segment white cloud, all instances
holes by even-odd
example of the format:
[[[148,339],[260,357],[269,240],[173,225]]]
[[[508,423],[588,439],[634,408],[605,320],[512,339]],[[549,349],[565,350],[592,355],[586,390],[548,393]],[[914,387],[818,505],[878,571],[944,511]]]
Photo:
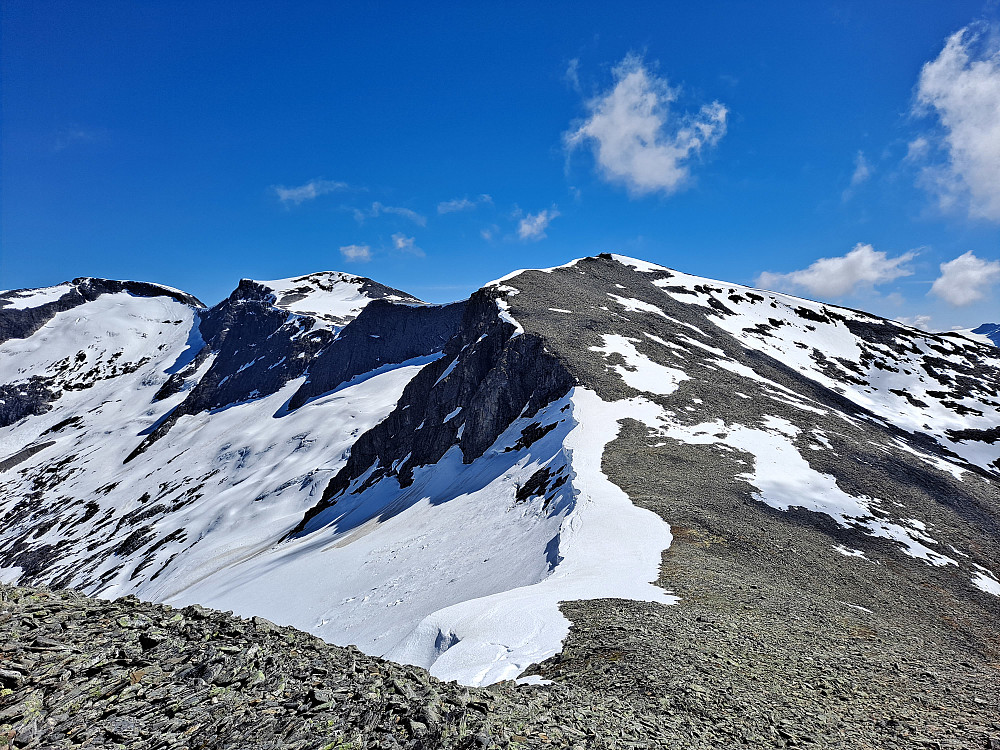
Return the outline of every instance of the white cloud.
[[[345,260],[351,262],[367,262],[371,260],[371,250],[369,245],[348,245],[340,247],[340,251]]]
[[[927,331],[931,330],[930,326],[931,316],[927,315],[917,315],[909,317],[904,317],[896,318],[897,322],[916,328]]]
[[[317,179],[297,187],[273,186],[272,188],[282,203],[293,203],[297,205],[325,194],[348,188],[347,183]]]
[[[570,150],[589,142],[602,172],[609,181],[623,183],[632,194],[641,195],[659,191],[669,195],[681,189],[690,177],[689,161],[705,148],[715,145],[726,131],[727,108],[718,102],[702,106],[697,115],[677,117],[670,114],[669,106],[677,97],[676,91],[668,86],[667,81],[650,73],[639,56],[629,55],[615,69],[615,86],[588,102],[589,118],[575,130],[564,134],[565,143]]]
[[[437,209],[439,214],[444,214],[475,209],[475,203],[466,198],[455,199],[439,203]]]
[[[917,113],[934,112],[943,128],[942,144],[947,154],[947,163],[924,167],[921,182],[937,194],[942,208],[966,207],[971,217],[1000,221],[1000,40],[983,26],[975,24],[951,35],[937,58],[923,66],[917,88]],[[926,154],[927,148],[919,138],[911,144],[910,154]]]
[[[394,233],[392,236],[393,243],[396,250],[414,255],[418,257],[425,257],[425,252],[420,248],[416,246],[414,237],[407,237],[402,233]]]
[[[872,173],[872,169],[866,160],[862,151],[858,150],[855,160],[855,170],[852,176],[850,184],[852,188],[857,186],[869,179]]]
[[[941,274],[933,283],[930,292],[951,304],[957,306],[964,306],[981,300],[992,286],[1000,282],[1000,261],[989,261],[978,258],[971,252],[967,252],[960,256],[940,265]]]
[[[439,214],[444,214],[456,212],[472,210],[480,204],[492,204],[492,197],[487,194],[482,194],[474,201],[465,197],[442,202],[438,204],[437,210]]]
[[[536,241],[546,237],[546,229],[552,221],[561,214],[554,208],[550,210],[543,210],[536,214],[528,214],[520,220],[518,228],[518,235],[521,240],[527,240]]]
[[[885,252],[875,251],[871,245],[859,243],[844,256],[819,259],[805,269],[784,273],[762,272],[755,282],[756,287],[779,290],[783,289],[791,291],[803,290],[820,297],[842,297],[864,287],[882,284],[914,273],[905,265],[916,256],[916,252],[910,251],[894,258],[888,258]]]
[[[500,232],[500,226],[493,224],[481,230],[480,234],[483,239],[489,242],[493,241]]]

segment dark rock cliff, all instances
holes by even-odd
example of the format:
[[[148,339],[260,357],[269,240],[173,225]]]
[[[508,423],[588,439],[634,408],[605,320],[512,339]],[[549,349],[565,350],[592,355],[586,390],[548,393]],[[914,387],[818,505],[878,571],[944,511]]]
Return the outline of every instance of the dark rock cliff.
[[[478,459],[506,428],[520,416],[532,416],[545,405],[567,393],[575,381],[557,358],[547,351],[541,338],[527,334],[515,335],[514,326],[498,317],[497,290],[487,288],[472,295],[465,309],[461,327],[444,348],[443,357],[422,369],[405,389],[395,409],[388,417],[358,439],[344,468],[329,482],[321,502],[309,510],[293,534],[302,531],[314,517],[335,503],[337,497],[347,491],[352,483],[375,466],[357,492],[391,475],[405,488],[412,482],[414,468],[438,462],[451,446],[458,444],[466,464]]]
[[[333,389],[359,375],[370,372],[380,367],[441,351],[457,330],[465,309],[465,301],[443,306],[422,305],[417,306],[374,300],[340,334],[333,342],[315,357],[309,368],[308,378],[290,400],[289,409],[296,409],[310,399]]]

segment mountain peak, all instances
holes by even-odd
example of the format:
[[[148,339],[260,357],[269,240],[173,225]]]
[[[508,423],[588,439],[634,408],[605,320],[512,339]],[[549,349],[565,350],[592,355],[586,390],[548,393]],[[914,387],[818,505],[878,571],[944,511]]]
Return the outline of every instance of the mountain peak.
[[[72,306],[86,300],[92,300],[103,294],[126,292],[138,297],[166,297],[194,307],[206,307],[203,303],[195,297],[181,290],[158,283],[130,280],[117,280],[98,277],[79,277],[48,287],[19,289],[0,291],[0,308],[6,311],[35,309],[64,300]]]
[[[300,276],[275,280],[241,280],[241,287],[249,285],[266,290],[271,296],[274,305],[291,313],[310,316],[328,324],[340,327],[357,316],[362,309],[375,299],[383,299],[389,301],[422,304],[421,300],[405,292],[381,284],[369,278],[336,271],[322,271]]]

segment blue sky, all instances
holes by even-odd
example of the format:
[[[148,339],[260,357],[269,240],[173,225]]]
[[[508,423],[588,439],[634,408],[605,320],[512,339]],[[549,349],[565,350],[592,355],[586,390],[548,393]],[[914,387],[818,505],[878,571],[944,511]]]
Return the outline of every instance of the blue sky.
[[[465,4],[258,2],[5,2],[3,6],[2,241],[0,288],[40,286],[83,275],[152,280],[185,289],[211,304],[228,294],[242,276],[268,280],[332,268],[367,275],[431,301],[453,300],[516,268],[548,266],[602,251],[620,252],[707,277],[786,290],[944,329],[1000,319],[1000,51],[996,2],[581,3]]]

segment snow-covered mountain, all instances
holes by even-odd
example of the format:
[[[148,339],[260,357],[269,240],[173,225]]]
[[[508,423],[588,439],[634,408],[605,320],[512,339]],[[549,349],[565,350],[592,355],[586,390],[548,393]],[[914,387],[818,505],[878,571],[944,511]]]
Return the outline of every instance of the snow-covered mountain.
[[[970,333],[986,338],[995,345],[1000,346],[1000,324],[994,323],[985,323],[971,330]]]
[[[856,311],[684,274],[623,256],[601,255],[551,269],[515,272],[453,305],[430,305],[361,277],[327,272],[275,282],[243,281],[228,299],[209,309],[182,292],[150,284],[81,279],[48,289],[0,293],[0,579],[178,603],[196,603],[270,618],[474,685],[510,678],[558,652],[570,625],[559,603],[614,597],[684,607],[673,586],[686,576],[747,581],[764,574],[831,608],[854,606],[924,623],[946,610],[970,640],[995,639],[1000,608],[1000,350],[960,334],[932,334]]]

